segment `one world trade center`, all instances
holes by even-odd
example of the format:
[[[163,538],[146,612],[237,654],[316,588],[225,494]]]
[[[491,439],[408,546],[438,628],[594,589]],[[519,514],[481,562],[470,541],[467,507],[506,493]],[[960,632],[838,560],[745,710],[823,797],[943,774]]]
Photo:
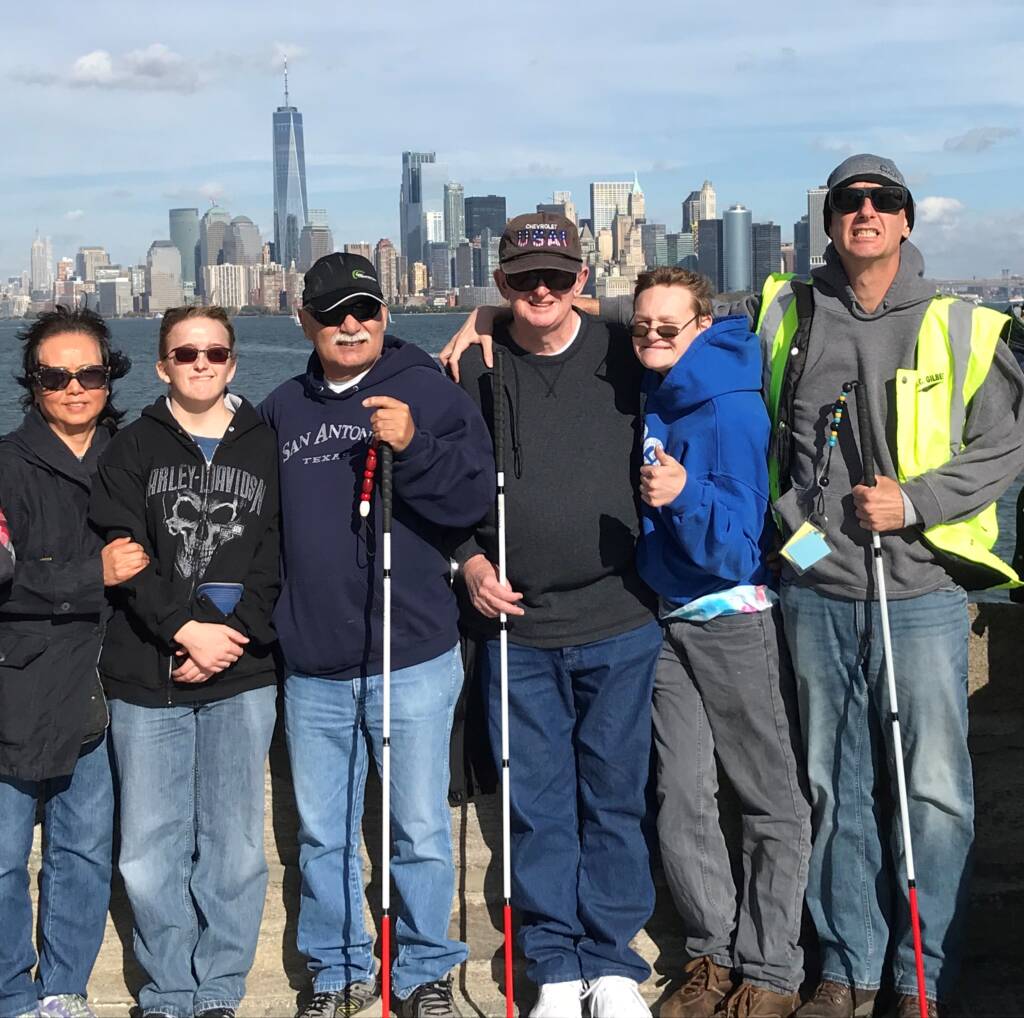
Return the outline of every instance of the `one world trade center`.
[[[286,267],[299,260],[299,236],[308,219],[308,211],[302,115],[297,109],[289,104],[287,66],[285,60],[284,75],[285,89],[283,106],[278,107],[273,116],[274,192],[274,237],[276,262]]]

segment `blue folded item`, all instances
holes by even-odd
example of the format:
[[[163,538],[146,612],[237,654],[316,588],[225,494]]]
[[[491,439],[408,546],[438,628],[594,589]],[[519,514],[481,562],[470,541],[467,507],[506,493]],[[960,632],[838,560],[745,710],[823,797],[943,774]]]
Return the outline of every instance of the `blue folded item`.
[[[244,589],[243,584],[227,582],[209,582],[198,585],[196,592],[197,596],[205,595],[224,616],[230,615],[243,595]]]

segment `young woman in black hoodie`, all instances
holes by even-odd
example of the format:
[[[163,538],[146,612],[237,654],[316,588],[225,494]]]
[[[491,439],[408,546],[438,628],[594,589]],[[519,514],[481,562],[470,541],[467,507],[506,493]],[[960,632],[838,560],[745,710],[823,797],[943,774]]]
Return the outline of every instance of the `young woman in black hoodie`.
[[[87,523],[88,501],[98,459],[120,415],[112,403],[111,382],[125,374],[131,363],[111,346],[107,326],[96,313],[59,307],[38,317],[23,333],[22,375],[24,422],[0,442],[0,521],[0,1014],[88,1018],[87,983],[103,939],[110,888],[114,799],[105,703],[95,670],[106,606],[104,589],[142,569],[148,560],[141,546],[126,539],[105,546]],[[33,980],[36,955],[28,862],[38,801],[44,804],[44,837],[38,923],[41,938],[38,972]]]
[[[233,326],[222,308],[174,308],[163,317],[157,373],[170,389],[112,442],[101,462],[89,515],[108,541],[127,534],[144,546],[152,564],[118,589],[99,667],[111,705],[113,743],[120,785],[121,842],[119,864],[135,917],[135,955],[150,977],[138,995],[144,1015],[230,1017],[239,1004],[255,951],[268,876],[263,849],[264,767],[275,719],[277,675],[271,614],[278,590],[278,492],[276,439],[248,402],[226,392],[236,368]]]

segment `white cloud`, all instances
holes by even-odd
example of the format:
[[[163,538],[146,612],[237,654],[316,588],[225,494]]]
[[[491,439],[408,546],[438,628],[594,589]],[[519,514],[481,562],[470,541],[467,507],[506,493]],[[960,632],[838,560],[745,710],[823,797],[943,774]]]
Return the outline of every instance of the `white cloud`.
[[[944,150],[953,152],[978,153],[990,148],[998,142],[1019,135],[1020,129],[997,126],[973,128],[962,135],[946,139],[943,145]]]
[[[115,56],[107,50],[97,49],[76,58],[67,73],[56,73],[44,70],[14,71],[13,78],[27,84],[47,85],[60,84],[74,88],[120,89],[142,91],[168,91],[184,93],[194,92],[204,84],[206,79],[195,62],[189,60],[162,43],[153,43],[146,47]]]
[[[85,214],[83,209],[74,209],[66,212],[63,219],[70,221],[76,221],[82,219]]]
[[[227,190],[224,184],[218,181],[209,181],[201,184],[197,190],[199,195],[212,202],[219,202],[227,196]]]
[[[291,64],[306,55],[306,49],[297,44],[278,41],[274,43],[270,66],[273,71],[282,72],[286,58]]]
[[[953,197],[933,196],[928,196],[915,201],[915,215],[916,221],[927,224],[932,224],[942,227],[946,227],[954,225],[957,218],[964,208],[963,203]]]

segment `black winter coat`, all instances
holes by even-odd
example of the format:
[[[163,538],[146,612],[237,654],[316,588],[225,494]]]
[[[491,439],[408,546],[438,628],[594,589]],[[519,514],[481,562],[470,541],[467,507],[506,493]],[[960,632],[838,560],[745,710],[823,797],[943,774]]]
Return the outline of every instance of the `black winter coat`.
[[[106,708],[98,681],[96,666],[101,640],[101,621],[106,607],[100,553],[104,542],[88,525],[87,508],[99,453],[109,442],[109,432],[101,426],[81,462],[54,433],[37,409],[32,409],[18,429],[0,440],[0,501],[9,525],[15,559],[12,577],[0,585],[0,775],[34,781],[71,774],[84,741],[101,733],[106,725]]]
[[[113,611],[104,640],[100,669],[107,696],[146,707],[218,700],[277,682],[276,634],[270,618],[280,588],[278,456],[274,434],[249,403],[231,395],[234,417],[208,466],[198,446],[175,419],[162,396],[113,439],[101,460],[90,506],[90,519],[107,541],[126,534],[145,547],[151,563],[132,578],[109,591]],[[178,663],[173,635],[189,620],[227,624],[251,639],[236,664],[200,684],[174,683],[170,674]],[[241,583],[245,590],[235,609],[226,617],[198,588],[206,582]]]

